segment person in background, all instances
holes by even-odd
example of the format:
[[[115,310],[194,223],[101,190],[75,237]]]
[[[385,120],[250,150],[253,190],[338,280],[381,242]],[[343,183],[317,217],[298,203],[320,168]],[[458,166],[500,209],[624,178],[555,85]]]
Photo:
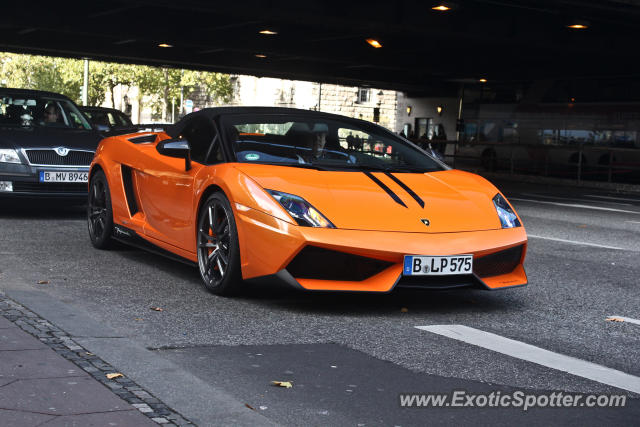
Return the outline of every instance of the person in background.
[[[438,124],[434,130],[434,134],[432,140],[438,142],[434,142],[433,145],[435,150],[441,153],[444,153],[446,145],[447,138],[443,124]]]
[[[57,106],[53,103],[49,103],[45,108],[43,114],[43,120],[45,124],[52,123],[58,123],[60,119],[60,115]]]

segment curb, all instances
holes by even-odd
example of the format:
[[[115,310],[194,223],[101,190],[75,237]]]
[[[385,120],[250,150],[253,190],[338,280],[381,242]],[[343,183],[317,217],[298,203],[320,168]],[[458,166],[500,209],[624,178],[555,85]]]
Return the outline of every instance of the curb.
[[[108,379],[107,374],[119,373],[115,368],[80,345],[65,332],[0,292],[0,315],[17,325],[21,329],[36,338],[67,360],[73,363],[110,390],[157,424],[179,426],[193,426],[194,424],[187,420],[129,378],[121,374],[118,378]]]
[[[134,393],[134,397],[153,410],[156,401],[144,402],[150,399],[156,399],[165,405],[173,413],[183,418],[174,417],[177,425],[218,426],[222,425],[245,426],[273,426],[278,424],[251,409],[225,391],[210,384],[132,339],[95,320],[84,309],[72,306],[46,293],[35,289],[19,277],[13,276],[5,280],[0,291],[0,296],[14,301],[33,317],[40,320],[68,338],[63,342],[68,342],[70,346],[80,348],[79,353],[91,353],[97,356],[105,368],[117,366],[117,370],[110,371],[121,373],[134,384],[131,392],[138,391],[144,398],[140,398]],[[61,351],[76,353],[60,340]],[[34,327],[25,322],[31,329],[27,331],[33,335],[38,332],[38,322]],[[106,374],[101,368],[97,367],[101,376]],[[105,376],[101,382],[107,381]],[[148,393],[149,397],[142,393]]]

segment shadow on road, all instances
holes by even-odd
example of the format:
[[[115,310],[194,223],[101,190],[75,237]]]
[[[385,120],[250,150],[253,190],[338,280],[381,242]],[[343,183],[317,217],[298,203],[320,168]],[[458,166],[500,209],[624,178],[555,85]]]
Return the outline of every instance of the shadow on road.
[[[509,291],[493,292],[471,289],[445,290],[441,291],[431,290],[397,289],[387,294],[359,293],[313,292],[308,293],[300,291],[264,286],[250,288],[241,298],[270,306],[274,309],[310,314],[365,316],[373,314],[394,314],[401,315],[421,313],[451,313],[475,311],[486,313],[491,311],[520,310],[526,308],[521,295],[523,289]]]
[[[240,295],[227,298],[270,308],[275,311],[294,312],[305,314],[368,316],[372,314],[393,314],[404,315],[404,308],[410,313],[435,313],[481,311],[485,313],[492,311],[518,311],[525,308],[527,288],[519,288],[494,292],[464,288],[456,290],[443,290],[397,289],[390,293],[385,294],[349,292],[307,292],[298,290],[276,283],[261,283],[259,284],[247,284]],[[179,280],[192,283],[195,288],[199,288],[203,298],[222,298],[207,292],[202,285],[197,267],[192,266],[132,247],[118,245],[115,249],[124,257],[134,262],[145,264]]]

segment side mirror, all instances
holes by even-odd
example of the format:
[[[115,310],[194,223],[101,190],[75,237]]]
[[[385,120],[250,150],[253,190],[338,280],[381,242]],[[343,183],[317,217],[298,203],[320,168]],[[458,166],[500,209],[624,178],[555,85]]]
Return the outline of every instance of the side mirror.
[[[185,158],[185,170],[187,171],[191,169],[190,147],[186,140],[166,140],[158,143],[156,147],[157,151],[161,154],[169,157],[180,158]]]

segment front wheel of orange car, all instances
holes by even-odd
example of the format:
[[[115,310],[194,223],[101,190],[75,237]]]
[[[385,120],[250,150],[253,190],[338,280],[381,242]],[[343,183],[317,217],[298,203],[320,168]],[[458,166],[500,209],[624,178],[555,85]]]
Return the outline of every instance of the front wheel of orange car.
[[[197,240],[197,250],[199,271],[205,287],[210,292],[220,295],[229,295],[238,292],[242,283],[240,266],[239,245],[236,225],[230,203],[223,193],[218,192],[209,196],[201,206],[198,217]]]

